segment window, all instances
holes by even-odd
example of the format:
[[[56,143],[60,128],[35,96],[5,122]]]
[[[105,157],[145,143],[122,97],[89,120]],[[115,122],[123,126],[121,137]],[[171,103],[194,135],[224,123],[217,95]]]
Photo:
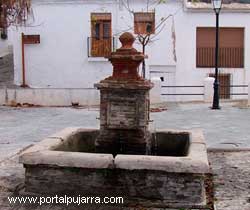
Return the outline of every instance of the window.
[[[219,67],[230,68],[244,68],[244,28],[220,28],[219,45]],[[196,33],[196,38],[197,36],[196,43],[196,67],[215,67],[215,28],[209,27],[210,28],[204,27],[198,27]]]
[[[155,13],[151,12],[136,12],[138,13],[134,13],[134,33],[137,34],[154,34],[155,32]]]
[[[91,56],[96,57],[104,57],[110,55],[112,47],[111,27],[111,14],[109,13],[92,13],[91,16],[91,35],[90,39],[91,47]]]

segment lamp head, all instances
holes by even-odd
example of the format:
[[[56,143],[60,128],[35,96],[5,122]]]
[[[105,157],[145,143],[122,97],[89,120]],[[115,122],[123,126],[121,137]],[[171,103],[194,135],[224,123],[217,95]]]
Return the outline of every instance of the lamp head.
[[[222,5],[222,0],[212,0],[212,2],[213,8],[216,13],[219,13],[221,9]]]

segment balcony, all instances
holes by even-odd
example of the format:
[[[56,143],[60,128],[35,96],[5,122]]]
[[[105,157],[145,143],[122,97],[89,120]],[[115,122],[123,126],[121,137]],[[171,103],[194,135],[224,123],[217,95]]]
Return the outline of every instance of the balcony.
[[[219,67],[222,68],[244,68],[244,48],[238,47],[221,47],[219,50]],[[196,66],[202,68],[211,68],[215,66],[215,48],[211,47],[198,47],[196,53]]]
[[[96,58],[103,58],[108,57],[111,53],[111,52],[115,51],[115,37],[88,37],[87,39],[88,57],[91,58],[91,57]]]

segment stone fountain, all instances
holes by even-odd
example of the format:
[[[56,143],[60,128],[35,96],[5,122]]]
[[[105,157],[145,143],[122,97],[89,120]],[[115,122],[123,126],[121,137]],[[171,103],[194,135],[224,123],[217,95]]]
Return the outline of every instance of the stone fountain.
[[[139,154],[143,155],[147,153],[150,136],[148,129],[149,119],[149,91],[154,85],[149,81],[141,78],[138,73],[139,64],[144,60],[144,55],[133,48],[133,44],[135,40],[132,34],[128,33],[124,33],[120,38],[122,45],[122,47],[112,54],[109,59],[113,66],[113,75],[103,80],[99,83],[95,85],[100,91],[101,95],[100,112],[100,134],[96,141],[96,148],[97,152],[115,154],[119,153],[128,154]]]
[[[153,86],[151,82],[140,77],[138,73],[138,68],[145,56],[133,48],[134,37],[129,33],[125,33],[119,38],[123,46],[108,57],[114,68],[113,75],[95,85],[101,92],[100,115],[100,129],[74,128],[68,128],[47,138],[23,152],[20,157],[20,162],[25,166],[25,191],[29,193],[44,194],[95,196],[124,196],[125,205],[138,204],[143,206],[180,208],[181,207],[204,207],[207,203],[205,185],[206,175],[210,172],[203,133],[199,130],[171,130],[167,129],[152,131],[148,131],[149,117],[149,91]]]

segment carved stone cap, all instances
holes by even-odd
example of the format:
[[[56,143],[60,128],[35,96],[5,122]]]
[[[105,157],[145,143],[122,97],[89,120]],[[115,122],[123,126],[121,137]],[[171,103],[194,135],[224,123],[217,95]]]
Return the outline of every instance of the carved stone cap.
[[[134,36],[130,33],[128,32],[126,32],[122,34],[119,38],[120,41],[122,45],[121,49],[131,49],[133,48],[133,44],[135,40]]]
[[[145,79],[141,78],[138,72],[138,68],[140,64],[144,59],[145,57],[143,53],[139,52],[134,48],[133,49],[133,44],[135,40],[135,38],[131,33],[127,32],[126,32],[121,35],[119,39],[122,45],[122,47],[111,53],[111,54],[108,58],[111,63],[112,63],[113,67],[113,73],[111,77],[104,79],[107,80],[127,80],[125,81],[134,80],[143,80]]]
[[[135,38],[131,33],[127,32],[124,32],[119,38],[120,41],[122,45],[123,46],[115,51],[117,52],[113,52],[112,51],[111,56],[108,57],[109,59],[112,63],[116,61],[124,60],[139,61],[139,62],[143,60],[146,57],[142,54],[144,53],[139,52],[134,48],[133,47],[134,41],[135,43]]]

